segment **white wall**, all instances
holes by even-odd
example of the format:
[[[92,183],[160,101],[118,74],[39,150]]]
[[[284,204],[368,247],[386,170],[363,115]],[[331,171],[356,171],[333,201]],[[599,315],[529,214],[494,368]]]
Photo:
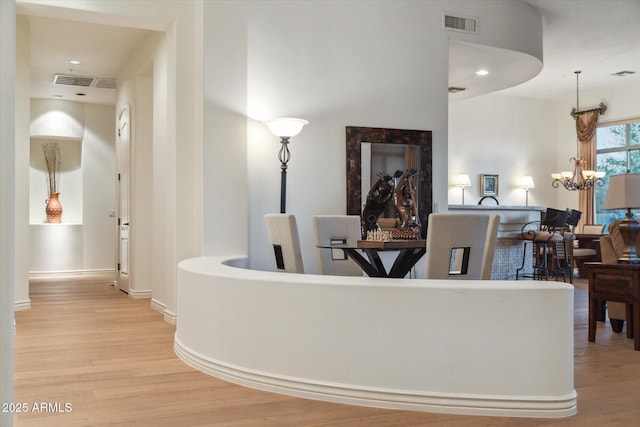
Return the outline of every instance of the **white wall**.
[[[14,175],[15,167],[15,156],[16,117],[14,110],[15,106],[16,78],[16,33],[15,4],[12,2],[0,1],[0,49],[2,56],[0,63],[0,402],[13,402],[13,351],[14,317],[13,313],[14,295],[14,279],[18,277],[14,272],[16,259],[21,253],[16,253],[15,208],[15,185],[17,180]],[[0,416],[0,425],[9,427],[13,425],[13,413],[1,411]]]
[[[15,309],[26,309],[30,308],[29,289],[29,223],[30,217],[29,182],[30,140],[30,80],[31,76],[30,67],[30,29],[28,21],[23,17],[17,17],[16,30],[16,65],[17,69],[15,87],[15,181],[16,194],[15,199],[15,233],[16,237],[15,258]]]
[[[153,228],[153,175],[154,165],[153,161],[154,141],[153,125],[154,121],[153,110],[153,83],[154,57],[157,51],[162,49],[165,33],[155,32],[149,35],[132,53],[118,78],[119,83],[116,104],[118,114],[125,107],[130,109],[131,117],[130,150],[130,204],[130,260],[130,295],[154,295],[153,264],[154,233]]]
[[[83,256],[86,268],[107,269],[113,268],[115,261],[115,252],[117,219],[111,214],[116,210],[115,141],[115,134],[114,125],[115,111],[113,106],[87,104],[85,110],[85,131],[83,145],[83,225],[84,229],[83,244]]]
[[[234,267],[244,262],[245,258],[201,257],[180,262],[178,275],[180,319],[175,334],[175,352],[182,360],[205,373],[246,386],[301,397],[374,407],[468,414],[551,418],[575,415],[577,395],[574,389],[573,306],[573,286],[562,282],[520,281],[412,280],[264,272]]]
[[[131,230],[133,242],[131,266],[133,291],[152,294],[154,307],[164,312],[166,321],[176,322],[176,266],[178,261],[200,254],[202,250],[202,200],[203,196],[202,159],[202,39],[203,15],[200,2],[168,1],[157,3],[151,9],[146,2],[128,2],[125,9],[115,2],[88,1],[79,6],[86,10],[99,10],[105,14],[97,18],[103,19],[111,15],[117,16],[121,24],[158,31],[132,55],[119,80],[124,83],[119,89],[116,111],[129,102],[132,112],[132,155]],[[88,13],[84,19],[98,19]]]
[[[204,29],[204,38],[206,45],[204,64],[205,83],[204,88],[204,132],[206,137],[203,149],[204,181],[204,253],[205,255],[248,254],[248,214],[249,198],[247,160],[247,70],[248,65],[247,50],[247,4],[243,2],[207,2],[204,11],[207,24]]]
[[[247,112],[250,119],[248,128],[249,254],[253,269],[271,269],[271,262],[263,218],[264,214],[279,211],[280,169],[277,154],[279,143],[259,122],[267,118],[289,116],[307,119],[311,122],[290,144],[292,155],[288,170],[287,212],[297,215],[306,272],[315,272],[310,218],[314,214],[337,214],[346,212],[345,127],[350,125],[427,130],[433,131],[433,188],[434,210],[445,210],[448,202],[447,124],[448,44],[450,38],[484,44],[494,44],[498,39],[502,48],[517,48],[533,55],[539,54],[540,41],[538,37],[523,39],[521,30],[541,21],[530,7],[514,2],[483,2],[484,9],[478,2],[461,1],[399,2],[249,2],[247,20],[238,23],[248,27]],[[450,13],[473,14],[496,24],[493,29],[497,32],[483,31],[475,37],[442,30],[442,16],[445,11]]]
[[[29,270],[35,272],[113,271],[115,264],[115,248],[116,218],[109,215],[116,208],[115,151],[115,109],[111,106],[78,103],[60,100],[52,101],[32,100],[33,119],[31,129],[35,147],[44,139],[69,138],[74,140],[61,140],[63,157],[77,156],[72,169],[61,174],[61,201],[63,205],[62,224],[45,224],[43,220],[44,202],[44,171],[32,167],[31,212]],[[42,154],[40,150],[31,154],[41,161]]]
[[[82,103],[60,100],[38,99],[31,102],[31,117],[30,132],[31,136],[54,136],[62,138],[77,139],[82,139],[84,135],[84,108]]]
[[[532,175],[537,188],[529,191],[529,205],[555,205],[556,191],[550,185],[550,174],[556,170],[556,147],[555,124],[557,120],[552,101],[523,98],[492,94],[472,98],[449,104],[449,163],[448,190],[450,204],[461,204],[461,189],[455,186],[455,179],[459,173],[468,173],[471,179],[471,186],[465,189],[465,204],[477,204],[481,197],[480,188],[480,174],[499,174],[498,199],[501,205],[525,205],[525,192],[519,186],[519,178],[524,175]],[[488,199],[484,204],[491,205],[496,203]]]
[[[252,269],[272,269],[263,216],[267,213],[279,212],[280,166],[277,156],[280,142],[259,123],[266,118],[294,116],[311,121],[290,144],[292,155],[288,170],[287,212],[297,215],[306,272],[316,272],[311,229],[311,215],[346,212],[346,178],[345,127],[350,125],[427,130],[433,131],[434,177],[446,175],[447,112],[445,106],[447,102],[447,36],[440,29],[441,15],[428,3],[352,2],[332,2],[331,7],[321,2],[287,2],[278,4],[257,2],[249,6],[248,71],[248,114],[250,118],[248,141],[249,199],[249,255]],[[441,186],[434,185],[434,201],[441,204],[447,200]]]
[[[500,174],[500,193],[498,199],[502,205],[524,205],[524,191],[517,186],[519,176],[529,174],[533,176],[537,188],[529,191],[529,204],[562,208],[578,208],[578,193],[552,188],[550,173],[568,169],[570,165],[569,159],[576,155],[575,123],[570,113],[575,104],[575,94],[568,94],[553,100],[545,100],[516,97],[498,94],[491,94],[453,103],[449,107],[449,204],[461,203],[461,190],[453,185],[457,173],[470,173],[473,185],[465,190],[465,204],[475,204],[480,199],[478,174],[495,173]],[[640,85],[636,84],[580,92],[580,109],[595,108],[602,101],[609,107],[605,114],[599,117],[600,123],[640,117]]]

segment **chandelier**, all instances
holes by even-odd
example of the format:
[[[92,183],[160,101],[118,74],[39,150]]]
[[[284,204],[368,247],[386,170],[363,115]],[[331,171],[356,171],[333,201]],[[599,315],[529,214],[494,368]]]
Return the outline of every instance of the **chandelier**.
[[[593,188],[596,184],[600,186],[604,184],[603,178],[606,173],[601,171],[587,170],[583,169],[582,165],[583,161],[580,157],[573,157],[569,160],[574,164],[572,170],[550,174],[553,180],[552,185],[555,189],[561,185],[566,189],[572,191],[578,191],[587,190]],[[576,120],[578,119],[579,107],[579,75],[582,71],[575,71],[576,77],[576,109],[571,112]],[[576,153],[579,154],[579,142],[576,138]]]

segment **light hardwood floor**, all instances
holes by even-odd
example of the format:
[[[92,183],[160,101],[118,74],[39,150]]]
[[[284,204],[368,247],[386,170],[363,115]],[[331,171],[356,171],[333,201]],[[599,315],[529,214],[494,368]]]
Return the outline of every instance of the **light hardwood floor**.
[[[584,281],[578,281],[575,294],[575,387],[578,393],[578,415],[561,419],[534,419],[466,416],[375,409],[294,398],[245,388],[206,375],[187,366],[176,357],[173,351],[174,327],[164,322],[161,315],[150,308],[148,300],[133,300],[103,281],[40,281],[31,285],[32,310],[16,312],[15,363],[15,402],[26,402],[30,411],[14,416],[16,426],[195,426],[518,426],[560,425],[565,426],[640,426],[640,352],[633,351],[633,342],[621,334],[613,333],[608,324],[599,323],[596,343],[587,343],[587,289]],[[55,412],[33,412],[33,404],[48,403]],[[70,404],[70,412],[65,412],[65,402]]]

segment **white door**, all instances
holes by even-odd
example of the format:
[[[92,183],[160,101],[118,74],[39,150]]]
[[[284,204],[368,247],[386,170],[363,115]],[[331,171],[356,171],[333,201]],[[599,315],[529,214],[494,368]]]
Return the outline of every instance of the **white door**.
[[[130,110],[129,105],[125,105],[120,112],[118,119],[118,132],[116,145],[118,196],[117,204],[118,210],[117,215],[118,219],[117,238],[117,271],[116,275],[118,288],[124,292],[129,293],[130,288],[129,277],[129,233],[130,229],[129,214],[129,191],[130,161]]]

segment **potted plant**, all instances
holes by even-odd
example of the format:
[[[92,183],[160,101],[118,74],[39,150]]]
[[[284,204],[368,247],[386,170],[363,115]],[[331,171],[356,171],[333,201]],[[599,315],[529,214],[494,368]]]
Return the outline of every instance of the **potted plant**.
[[[59,184],[61,164],[61,151],[58,143],[54,142],[46,142],[42,146],[48,173],[48,179],[49,199],[46,200],[46,207],[47,223],[60,223],[63,209],[59,199]]]

